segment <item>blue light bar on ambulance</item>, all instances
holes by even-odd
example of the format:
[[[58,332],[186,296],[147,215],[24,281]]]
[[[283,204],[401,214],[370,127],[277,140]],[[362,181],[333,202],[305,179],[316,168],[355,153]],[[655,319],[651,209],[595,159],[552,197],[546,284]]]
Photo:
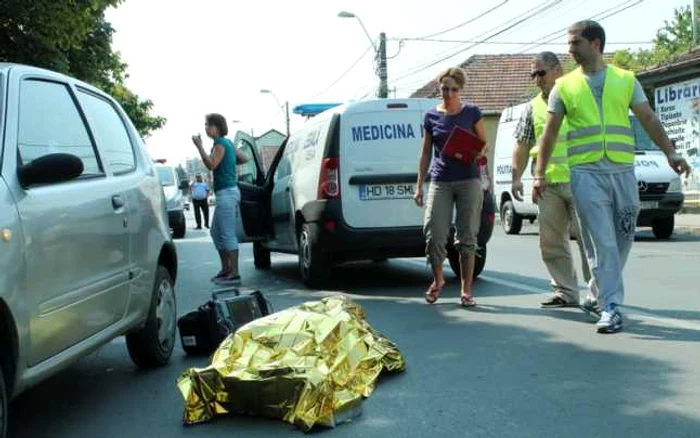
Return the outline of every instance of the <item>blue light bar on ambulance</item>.
[[[293,113],[304,116],[314,116],[322,112],[334,107],[341,105],[341,103],[317,103],[315,104],[306,104],[298,105],[293,108]]]

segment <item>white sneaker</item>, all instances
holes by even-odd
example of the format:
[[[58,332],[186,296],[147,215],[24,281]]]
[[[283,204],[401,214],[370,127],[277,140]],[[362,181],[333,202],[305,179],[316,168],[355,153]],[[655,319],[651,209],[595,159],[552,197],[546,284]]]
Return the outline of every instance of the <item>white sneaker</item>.
[[[598,334],[599,333],[613,333],[617,332],[621,330],[623,325],[623,320],[622,316],[620,312],[616,310],[610,311],[602,311],[600,319],[596,324]]]

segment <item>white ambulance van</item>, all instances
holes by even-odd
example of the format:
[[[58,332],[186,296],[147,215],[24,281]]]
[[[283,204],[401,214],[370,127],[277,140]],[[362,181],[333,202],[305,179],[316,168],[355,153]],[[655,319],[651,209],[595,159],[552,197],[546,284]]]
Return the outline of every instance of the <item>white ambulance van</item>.
[[[664,154],[652,141],[643,129],[634,115],[630,114],[630,121],[635,135],[635,172],[638,183],[641,205],[637,226],[642,227],[651,227],[656,238],[667,239],[674,233],[674,215],[682,208],[684,200],[680,178],[670,167]],[[532,175],[534,171],[535,162],[531,159],[521,179],[524,186],[524,194],[523,201],[516,200],[511,191],[512,152],[516,143],[513,135],[521,113],[525,109],[526,103],[504,109],[499,123],[494,154],[494,190],[503,229],[508,234],[519,234],[524,220],[528,220],[532,223],[537,217],[537,206],[532,203]]]
[[[350,103],[332,108],[310,119],[283,144],[265,175],[257,166],[257,173],[238,183],[242,194],[239,240],[254,241],[254,265],[261,270],[270,266],[270,252],[298,254],[300,275],[307,286],[321,285],[329,276],[333,264],[357,260],[380,260],[397,257],[424,257],[425,242],[422,230],[424,210],[416,206],[414,201],[424,113],[440,102],[430,99],[384,99]],[[492,233],[495,208],[493,197],[487,196],[479,240],[480,247],[475,276],[482,271],[486,257],[486,245]],[[458,253],[449,245],[449,261],[455,272],[459,274]],[[239,148],[255,148],[254,139],[239,135],[237,142]]]

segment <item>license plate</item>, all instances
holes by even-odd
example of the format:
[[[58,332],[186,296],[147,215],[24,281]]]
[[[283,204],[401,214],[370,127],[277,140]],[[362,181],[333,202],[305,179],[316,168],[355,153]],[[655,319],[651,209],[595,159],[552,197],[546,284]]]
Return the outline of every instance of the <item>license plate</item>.
[[[657,202],[659,201],[641,201],[640,208],[643,210],[651,209],[655,209],[658,208],[659,203]]]
[[[364,201],[373,200],[400,199],[411,199],[415,194],[415,183],[400,183],[396,184],[387,184],[365,185],[359,185],[359,193],[360,199]]]

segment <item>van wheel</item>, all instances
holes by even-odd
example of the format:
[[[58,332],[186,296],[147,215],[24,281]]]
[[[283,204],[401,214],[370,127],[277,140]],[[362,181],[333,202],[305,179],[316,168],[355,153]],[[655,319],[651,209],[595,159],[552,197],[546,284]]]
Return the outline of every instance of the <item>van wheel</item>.
[[[675,225],[675,220],[674,216],[670,216],[663,218],[654,220],[652,223],[652,229],[653,233],[657,239],[666,239],[670,238],[673,233]]]
[[[477,278],[483,270],[485,265],[487,253],[486,246],[480,246],[477,250],[475,258],[475,263],[473,279]],[[458,278],[461,278],[461,270],[459,260],[459,254],[453,245],[448,245],[447,250],[449,263],[452,270]]]
[[[183,212],[178,215],[177,220],[173,227],[173,237],[177,239],[184,238],[186,233],[186,222],[184,212]]]
[[[6,434],[8,419],[8,394],[7,394],[2,366],[0,364],[0,438],[5,438]]]
[[[506,234],[513,235],[519,234],[521,230],[523,217],[517,213],[514,208],[513,202],[509,200],[503,203],[501,210],[501,220],[502,226]]]
[[[157,269],[152,298],[147,320],[145,326],[139,330],[126,335],[127,348],[132,361],[140,368],[152,368],[162,366],[168,362],[174,348],[176,333],[176,302],[173,282],[167,270],[160,264]]]
[[[253,245],[254,265],[256,269],[269,269],[271,266],[271,255],[270,250],[264,247],[261,242],[254,242]]]
[[[326,258],[327,256],[318,243],[318,238],[319,230],[317,224],[308,223],[304,223],[301,228],[298,235],[298,265],[302,281],[308,287],[314,288],[322,285],[329,275],[330,264]]]

